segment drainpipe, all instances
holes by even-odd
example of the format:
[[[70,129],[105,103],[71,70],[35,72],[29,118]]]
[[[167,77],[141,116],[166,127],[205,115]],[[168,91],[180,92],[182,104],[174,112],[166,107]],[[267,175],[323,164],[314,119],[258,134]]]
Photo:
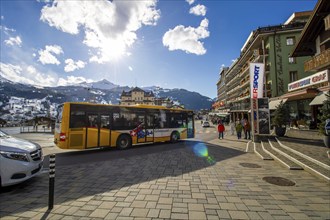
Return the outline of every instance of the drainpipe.
[[[264,69],[265,67],[264,72],[264,87],[265,85],[264,90],[264,96],[266,99],[267,95],[267,89],[266,74],[266,69],[265,54],[265,49],[264,40],[262,37],[262,45],[263,55],[263,59]]]
[[[275,55],[274,59],[275,63],[275,89],[276,93],[275,97],[279,96],[278,95],[278,90],[277,86],[278,88],[277,81],[277,60],[276,45],[276,31],[274,31],[274,38],[273,43]]]

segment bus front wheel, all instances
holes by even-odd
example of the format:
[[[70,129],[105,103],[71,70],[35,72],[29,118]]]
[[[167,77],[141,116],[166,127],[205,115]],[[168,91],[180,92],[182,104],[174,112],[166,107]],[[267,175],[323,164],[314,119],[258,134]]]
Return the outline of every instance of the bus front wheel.
[[[177,142],[179,138],[179,133],[177,131],[173,131],[175,132],[172,132],[170,141],[173,143]]]
[[[131,147],[132,143],[132,141],[130,137],[131,136],[126,135],[122,135],[118,138],[117,143],[117,145],[116,145],[118,149],[126,149],[130,147]]]

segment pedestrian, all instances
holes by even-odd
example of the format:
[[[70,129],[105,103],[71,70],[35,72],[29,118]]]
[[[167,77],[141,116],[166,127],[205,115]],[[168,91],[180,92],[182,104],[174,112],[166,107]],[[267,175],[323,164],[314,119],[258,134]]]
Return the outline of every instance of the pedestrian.
[[[219,139],[223,139],[224,138],[224,134],[225,128],[222,122],[223,121],[219,121],[218,127]]]
[[[236,128],[237,138],[240,139],[241,139],[241,135],[243,128],[242,124],[238,121],[236,124]]]
[[[248,120],[246,118],[244,121],[244,125],[245,139],[251,139],[251,133],[250,135],[251,131],[250,133],[251,129],[251,126]]]
[[[235,124],[231,119],[230,122],[231,135],[234,135],[235,133]]]

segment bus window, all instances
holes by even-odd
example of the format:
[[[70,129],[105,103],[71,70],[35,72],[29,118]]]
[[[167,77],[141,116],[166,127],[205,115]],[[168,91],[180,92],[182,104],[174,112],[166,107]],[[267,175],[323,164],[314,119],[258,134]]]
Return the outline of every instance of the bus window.
[[[136,113],[123,110],[119,113],[113,113],[113,129],[125,130],[129,130],[135,128],[138,124],[139,119],[137,117]]]
[[[169,127],[172,128],[178,128],[183,126],[183,122],[182,115],[180,114],[169,114]]]
[[[149,128],[154,128],[154,117],[151,115],[147,115],[146,120],[146,127]]]
[[[98,126],[98,115],[89,115],[88,118],[88,127],[93,128],[97,128]]]
[[[84,127],[86,126],[85,119],[85,112],[83,111],[73,111],[71,112],[70,123],[70,128],[79,128]]]
[[[62,121],[63,109],[63,105],[59,105],[57,109],[56,122],[57,123],[61,123]]]
[[[160,123],[160,128],[165,128],[167,126],[166,113],[165,111],[161,110],[160,111],[160,116],[159,120],[160,118],[159,125]]]
[[[110,116],[108,115],[101,115],[100,127],[103,128],[111,129],[110,128]]]

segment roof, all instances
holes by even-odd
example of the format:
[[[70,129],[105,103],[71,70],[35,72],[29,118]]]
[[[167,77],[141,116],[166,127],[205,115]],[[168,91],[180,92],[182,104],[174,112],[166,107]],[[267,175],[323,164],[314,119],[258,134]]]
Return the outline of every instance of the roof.
[[[315,54],[315,50],[313,49],[312,49],[311,45],[315,46],[315,41],[318,36],[324,29],[324,18],[328,15],[330,11],[330,7],[329,0],[319,0],[316,5],[310,18],[304,28],[302,32],[301,36],[292,53],[293,58],[294,57],[305,56],[310,56]]]
[[[78,105],[95,106],[104,106],[124,108],[141,108],[156,109],[173,110],[179,111],[178,110],[186,112],[193,112],[193,110],[187,109],[176,109],[168,108],[164,106],[148,105],[142,104],[132,105],[128,105],[110,104],[101,104],[97,103],[79,102],[65,102],[60,105],[72,105],[70,104]]]
[[[131,96],[132,92],[140,92],[144,93],[144,96],[147,97],[154,97],[154,95],[152,91],[148,92],[145,91],[137,87],[136,87],[131,90],[127,92],[126,93],[123,89],[121,96]]]

